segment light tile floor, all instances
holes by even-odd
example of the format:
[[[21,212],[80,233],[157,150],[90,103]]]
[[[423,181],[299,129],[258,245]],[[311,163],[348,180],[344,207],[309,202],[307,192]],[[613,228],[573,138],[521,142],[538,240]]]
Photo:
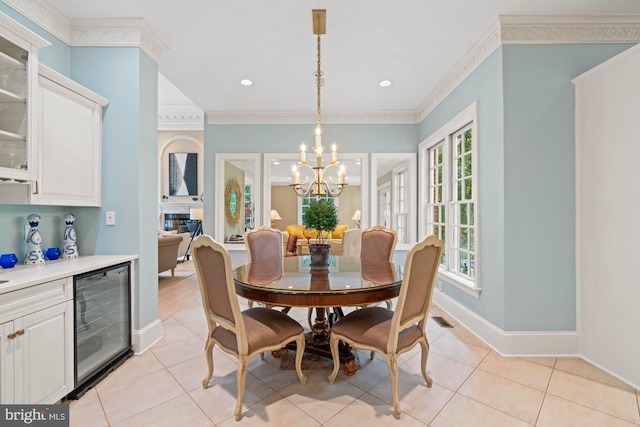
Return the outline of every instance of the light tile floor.
[[[242,420],[236,423],[233,415],[236,391],[236,359],[214,348],[214,376],[211,386],[205,390],[200,386],[206,370],[203,352],[207,330],[198,290],[197,277],[193,276],[161,288],[159,294],[159,316],[163,323],[164,338],[143,354],[133,357],[80,399],[70,403],[71,426],[249,426],[253,425],[294,426],[431,426],[435,427],[458,426],[640,426],[640,392],[579,359],[533,358],[503,358],[435,305],[430,312],[432,316],[443,316],[453,324],[454,328],[443,328],[431,319],[427,322],[431,348],[427,369],[434,381],[433,388],[427,388],[421,376],[419,345],[400,359],[399,391],[402,413],[400,421],[393,418],[387,367],[382,358],[368,359],[368,352],[358,353],[362,366],[355,376],[347,377],[341,372],[333,385],[328,384],[329,370],[307,370],[307,385],[300,385],[293,370],[280,370],[280,361],[268,355],[262,360],[256,356],[249,365]],[[293,309],[289,314],[306,326],[307,309]],[[192,266],[187,263],[179,267],[183,275]]]

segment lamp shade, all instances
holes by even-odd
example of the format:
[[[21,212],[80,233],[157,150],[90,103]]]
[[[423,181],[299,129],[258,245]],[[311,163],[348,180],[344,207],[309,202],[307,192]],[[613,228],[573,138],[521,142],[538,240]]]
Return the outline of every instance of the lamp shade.
[[[203,208],[191,208],[190,211],[190,219],[193,220],[203,220]]]
[[[271,210],[270,219],[273,220],[280,220],[282,219],[277,210]]]
[[[356,221],[360,221],[361,219],[361,210],[356,210],[354,213],[354,214],[351,219],[351,220]]]

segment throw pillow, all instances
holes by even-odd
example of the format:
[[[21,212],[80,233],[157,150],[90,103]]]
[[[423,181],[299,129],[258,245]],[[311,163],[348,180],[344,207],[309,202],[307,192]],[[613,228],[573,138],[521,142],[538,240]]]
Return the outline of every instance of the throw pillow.
[[[335,239],[343,239],[344,235],[344,233],[347,229],[349,225],[337,225],[333,231],[332,234],[332,238]]]
[[[289,234],[290,236],[293,235],[297,236],[299,238],[304,238],[303,232],[304,230],[304,225],[287,225],[286,230]]]

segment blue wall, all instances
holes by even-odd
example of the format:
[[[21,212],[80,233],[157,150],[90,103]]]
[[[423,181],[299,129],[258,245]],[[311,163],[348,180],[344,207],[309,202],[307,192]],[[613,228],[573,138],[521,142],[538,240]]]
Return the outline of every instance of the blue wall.
[[[572,78],[628,48],[629,44],[509,45],[498,48],[450,95],[419,125],[420,140],[425,138],[474,101],[478,99],[479,213],[479,275],[482,291],[477,299],[446,283],[442,288],[446,294],[505,331],[576,331],[575,259],[574,96]]]
[[[478,129],[477,142],[478,146],[479,200],[478,210],[479,232],[478,276],[483,290],[478,299],[443,281],[443,292],[502,329],[504,325],[505,296],[504,265],[504,176],[503,100],[502,49],[498,48],[431,113],[420,123],[419,137],[422,141],[474,102],[478,100]],[[418,165],[421,169],[427,165]]]
[[[576,329],[575,220],[575,91],[571,79],[629,48],[630,44],[567,44],[563,45],[511,45],[503,47],[504,89],[504,135],[505,263],[505,325],[507,330],[549,330],[572,331]]]
[[[141,302],[137,307],[134,327],[141,328],[157,318],[157,72],[157,64],[138,48],[128,47],[77,47],[72,49],[71,58],[72,79],[110,100],[103,117],[102,176],[102,208],[80,208],[77,213],[78,223],[85,226],[82,245],[86,248],[91,247],[96,254],[139,254],[136,301]],[[106,211],[116,211],[116,226],[106,226],[104,220]]]

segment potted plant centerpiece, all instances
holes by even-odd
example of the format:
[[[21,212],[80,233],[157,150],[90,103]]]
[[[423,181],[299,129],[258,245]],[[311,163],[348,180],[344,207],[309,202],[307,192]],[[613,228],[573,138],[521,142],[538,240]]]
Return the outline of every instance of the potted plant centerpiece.
[[[316,230],[318,234],[313,244],[309,244],[309,250],[311,258],[311,267],[328,268],[329,262],[329,255],[330,245],[326,243],[329,232],[334,230],[338,222],[337,212],[332,200],[327,199],[311,200],[311,201],[303,216],[303,223],[307,228]]]

